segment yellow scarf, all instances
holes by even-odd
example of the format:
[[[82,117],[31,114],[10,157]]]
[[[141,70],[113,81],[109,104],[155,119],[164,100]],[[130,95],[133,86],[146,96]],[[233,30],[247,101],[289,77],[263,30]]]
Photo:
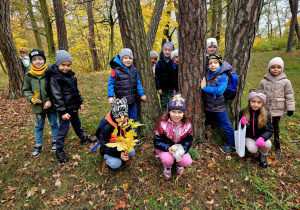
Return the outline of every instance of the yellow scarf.
[[[44,74],[47,67],[45,63],[44,66],[39,69],[34,67],[35,66],[31,65],[31,70],[29,71],[27,72],[36,76],[40,76]]]

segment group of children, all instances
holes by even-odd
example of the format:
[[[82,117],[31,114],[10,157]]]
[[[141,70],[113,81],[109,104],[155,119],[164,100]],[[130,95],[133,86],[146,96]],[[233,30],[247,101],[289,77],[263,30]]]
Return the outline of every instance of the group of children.
[[[42,149],[43,129],[46,116],[49,120],[53,136],[52,151],[56,151],[57,160],[61,163],[66,163],[68,159],[64,151],[64,141],[69,129],[69,124],[71,123],[77,136],[81,139],[81,143],[88,142],[93,143],[97,140],[86,136],[82,128],[77,109],[83,109],[83,100],[78,89],[75,74],[71,69],[72,61],[70,54],[63,50],[56,51],[56,63],[46,67],[46,59],[43,51],[35,49],[28,54],[31,64],[31,70],[26,73],[23,89],[23,93],[32,106],[32,111],[35,117],[35,144],[32,156],[38,156]],[[192,126],[185,116],[186,104],[186,98],[178,92],[178,65],[179,61],[178,50],[174,51],[174,44],[166,41],[159,56],[155,51],[150,51],[150,56],[157,89],[161,99],[161,107],[164,112],[155,132],[153,141],[157,156],[161,159],[163,166],[163,177],[172,178],[171,167],[175,165],[177,174],[182,174],[185,167],[191,166],[192,160],[188,152],[193,140]],[[246,157],[252,156],[260,148],[260,165],[266,168],[268,164],[266,157],[271,147],[270,137],[272,136],[274,126],[274,143],[276,151],[280,152],[279,133],[279,125],[280,117],[287,113],[290,117],[296,108],[291,84],[283,72],[284,65],[281,58],[277,57],[270,61],[265,78],[260,82],[258,90],[250,92],[248,98],[248,106],[239,113],[242,126],[247,126],[246,139]],[[100,151],[104,159],[102,166],[103,172],[107,174],[110,169],[118,168],[124,163],[129,166],[135,152],[133,148],[131,152],[118,151],[117,148],[108,147],[106,143],[115,142],[116,136],[124,135],[127,131],[122,129],[122,125],[127,123],[128,118],[137,121],[137,99],[145,102],[147,98],[140,82],[137,69],[133,65],[133,53],[129,48],[123,48],[121,53],[111,60],[110,65],[112,69],[109,79],[108,88],[108,102],[112,105],[112,109],[102,120],[103,124],[99,125],[96,136],[101,143]],[[235,151],[234,144],[234,131],[230,124],[226,110],[226,100],[223,95],[228,83],[227,72],[233,69],[228,62],[222,60],[222,56],[217,53],[217,41],[210,37],[207,41],[207,65],[206,75],[201,82],[201,87],[204,97],[206,126],[212,125],[216,123],[220,125],[226,134],[228,145],[220,149],[224,152],[230,152]],[[179,145],[182,149],[179,159],[175,158],[176,149]],[[59,125],[56,119],[58,113]]]

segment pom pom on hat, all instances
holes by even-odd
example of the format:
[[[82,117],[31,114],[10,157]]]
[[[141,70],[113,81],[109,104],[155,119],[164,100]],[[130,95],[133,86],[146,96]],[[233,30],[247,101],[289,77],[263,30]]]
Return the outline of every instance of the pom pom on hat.
[[[172,59],[176,56],[178,56],[178,50],[174,50],[171,54],[171,59]]]
[[[269,70],[271,66],[276,64],[280,66],[281,66],[283,72],[284,66],[284,60],[283,62],[282,58],[278,57],[276,57],[274,58],[269,62],[268,66],[268,70]]]
[[[56,62],[57,66],[61,65],[63,62],[68,61],[72,63],[72,59],[70,54],[67,51],[63,50],[58,50],[58,52],[57,50],[55,54],[56,56]]]
[[[150,51],[150,56],[156,56],[158,59],[158,53],[155,51]]]
[[[39,56],[37,57],[42,57],[46,63],[46,58],[43,51],[38,49],[33,49],[29,54],[29,58],[31,63],[33,58]]]
[[[123,58],[123,57],[127,55],[132,59],[133,59],[133,54],[131,50],[132,49],[126,48],[125,48],[121,50],[120,56],[121,62]]]
[[[180,93],[176,93],[171,96],[168,108],[169,111],[174,110],[179,110],[183,112],[185,112],[186,108],[186,104],[185,100],[186,101],[185,97],[181,94]]]
[[[122,116],[128,116],[128,107],[127,100],[126,98],[122,98],[120,99],[116,99],[112,105],[112,109],[111,113],[113,118],[115,119]]]
[[[206,49],[211,46],[214,45],[218,48],[218,46],[217,42],[215,38],[208,38],[207,40],[207,44]]]

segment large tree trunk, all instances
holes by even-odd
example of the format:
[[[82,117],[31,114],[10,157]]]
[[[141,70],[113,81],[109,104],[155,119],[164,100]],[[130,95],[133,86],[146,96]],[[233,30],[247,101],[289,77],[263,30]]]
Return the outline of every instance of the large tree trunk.
[[[206,27],[207,29],[206,20],[206,0],[199,1],[195,0],[185,1],[187,0],[179,0],[179,34],[178,32],[180,61],[179,72],[179,90],[186,98],[188,117],[193,126],[194,137],[201,140],[203,139],[204,131],[204,109],[202,101],[202,94],[200,84],[200,82],[205,73],[206,37]]]
[[[217,22],[216,37],[217,43],[220,43],[221,34],[222,22],[222,0],[218,0],[218,15]]]
[[[109,50],[109,60],[108,58],[109,62],[114,56],[113,52],[114,48],[114,29],[115,21],[113,17],[113,7],[114,1],[112,0],[110,2],[109,15],[109,19],[110,33]]]
[[[90,0],[91,1],[87,1],[87,10],[88,18],[89,32],[89,36],[88,41],[89,39],[89,45],[92,57],[93,65],[93,71],[97,71],[100,69],[100,65],[98,59],[96,48],[95,40],[94,35],[94,21],[92,5],[92,1]]]
[[[63,9],[62,2],[61,0],[53,0],[53,2],[55,17],[57,30],[58,46],[59,50],[64,50],[68,51],[68,47],[67,32],[65,22],[64,13]]]
[[[298,43],[296,49],[300,49],[300,29],[299,24],[297,19],[296,17],[295,26],[295,30],[297,35],[298,41]],[[298,6],[296,7],[292,6],[293,2],[292,0],[289,0],[290,8],[292,14],[294,13],[298,14]],[[295,10],[297,11],[294,11]]]
[[[28,6],[28,10],[30,18],[31,23],[35,36],[38,48],[39,49],[43,50],[43,46],[42,44],[41,37],[38,31],[39,31],[39,29],[37,25],[36,21],[32,8],[32,4],[31,0],[27,0]]]
[[[238,122],[238,115],[240,110],[242,97],[251,55],[253,47],[254,40],[258,26],[260,16],[264,0],[249,1],[239,0],[233,0],[232,5],[233,10],[232,13],[231,18],[228,22],[228,33],[226,37],[226,45],[224,59],[232,65],[233,71],[239,75],[239,80],[237,94],[235,99],[229,103],[229,116],[233,118],[233,128],[236,128],[236,122]]]
[[[143,103],[138,102],[138,119],[146,125],[142,127],[141,135],[146,135],[151,134],[152,136],[159,118],[160,111],[159,106],[152,69],[150,59],[149,53],[149,49],[146,42],[146,36],[140,2],[139,0],[116,0],[116,6],[118,14],[120,29],[122,37],[123,47],[129,48],[133,51],[134,57],[134,63],[138,70],[141,83],[147,97],[147,101]]]
[[[218,7],[217,4],[217,0],[212,0],[210,1],[210,5],[212,8],[211,18],[212,20],[210,33],[210,37],[214,37],[215,39],[216,35],[217,19],[217,13],[218,15],[217,11]]]
[[[287,43],[286,52],[292,52],[292,48],[293,40],[294,35],[295,27],[297,20],[298,4],[298,0],[289,0],[290,8],[291,8],[292,16],[290,23],[289,34]]]
[[[6,69],[3,64],[2,61],[1,56],[0,59],[0,64],[2,69],[5,74],[8,74]]]
[[[0,49],[7,67],[9,78],[9,89],[8,98],[13,99],[22,97],[22,88],[24,77],[24,72],[15,46],[13,40],[10,23],[9,0],[1,0],[0,3]]]
[[[39,0],[40,2],[41,9],[41,13],[43,18],[44,25],[46,33],[47,42],[48,48],[48,52],[51,63],[55,61],[55,47],[54,43],[52,27],[51,23],[47,6],[46,1],[47,0]]]

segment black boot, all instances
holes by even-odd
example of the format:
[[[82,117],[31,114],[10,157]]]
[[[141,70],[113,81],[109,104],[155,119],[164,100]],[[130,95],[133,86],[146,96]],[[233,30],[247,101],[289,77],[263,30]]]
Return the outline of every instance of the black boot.
[[[96,138],[92,138],[86,135],[83,139],[81,139],[80,143],[83,144],[87,142],[92,143],[94,143],[98,140]]]
[[[245,151],[245,157],[248,158],[254,158],[254,154],[250,152],[247,148],[246,146]]]
[[[277,153],[281,153],[280,142],[278,141],[274,141],[274,146],[275,150]]]
[[[259,161],[260,161],[259,165],[264,168],[267,168],[268,166],[268,164],[266,156],[262,154],[260,154]]]
[[[56,151],[56,155],[57,159],[60,163],[64,163],[68,162],[68,158],[67,158],[65,153],[63,149],[59,148],[61,149],[57,149]]]

